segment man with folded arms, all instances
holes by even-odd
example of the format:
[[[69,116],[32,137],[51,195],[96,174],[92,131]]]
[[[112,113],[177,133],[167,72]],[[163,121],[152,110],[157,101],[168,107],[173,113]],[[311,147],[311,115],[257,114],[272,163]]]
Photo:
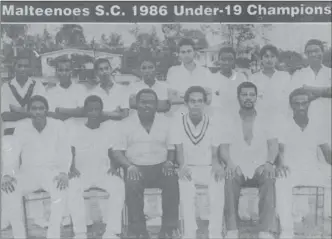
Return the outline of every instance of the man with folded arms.
[[[118,238],[121,233],[121,228],[122,212],[125,194],[124,184],[121,178],[113,174],[117,170],[112,166],[109,155],[115,138],[115,125],[109,121],[101,123],[100,118],[103,108],[103,103],[100,97],[92,95],[86,98],[84,105],[85,112],[87,119],[85,124],[73,124],[69,127],[69,139],[74,155],[70,174],[72,178],[69,182],[69,195],[68,206],[72,219],[76,238],[86,238],[85,207],[83,195],[83,191],[93,187],[97,187],[106,190],[109,195],[108,209],[109,209],[106,231],[102,238]]]
[[[221,120],[216,121],[216,116],[213,118],[204,113],[204,107],[206,106],[207,96],[205,89],[199,86],[192,86],[185,93],[184,99],[188,108],[188,113],[175,118],[172,125],[170,142],[175,145],[177,158],[179,165],[179,175],[180,197],[184,215],[184,238],[189,239],[196,238],[196,230],[197,228],[195,212],[196,185],[203,185],[208,186],[208,192],[210,203],[209,232],[211,239],[221,238],[224,202],[224,167],[221,162],[218,151],[220,147],[220,155],[224,156],[224,150],[230,142],[230,138],[229,132],[222,131],[219,125],[227,125]]]
[[[51,209],[50,222],[47,234],[48,239],[60,238],[60,225],[65,205],[66,189],[68,182],[68,174],[72,157],[70,146],[67,139],[64,123],[61,121],[46,117],[48,109],[48,104],[46,99],[38,95],[32,97],[27,106],[28,112],[32,115],[32,119],[27,119],[16,128],[14,136],[18,141],[21,162],[20,166],[20,159],[15,157],[15,163],[10,168],[4,169],[4,175],[2,179],[2,196],[5,204],[11,212],[9,217],[12,227],[14,239],[27,238],[25,234],[25,226],[23,220],[23,213],[22,196],[39,189],[42,189],[50,193],[51,201]]]
[[[147,231],[144,210],[144,188],[158,188],[162,189],[162,227],[160,233],[159,238],[171,238],[177,228],[178,220],[179,195],[178,188],[178,179],[174,172],[173,166],[175,154],[174,147],[169,144],[168,137],[170,126],[167,117],[162,114],[156,113],[158,100],[157,94],[152,89],[143,89],[137,93],[136,97],[137,107],[137,112],[129,116],[129,118],[121,122],[121,127],[119,127],[118,139],[113,148],[113,156],[125,169],[126,202],[128,207],[129,229],[129,237],[138,238],[150,238]]]
[[[228,157],[222,157],[226,166],[225,197],[225,216],[227,233],[226,238],[233,239],[238,237],[238,206],[241,188],[246,187],[255,187],[259,188],[259,221],[258,225],[259,235],[261,239],[273,238],[272,234],[276,232],[277,228],[275,212],[275,170],[274,163],[278,154],[277,125],[271,122],[274,117],[266,116],[263,111],[259,111],[255,109],[255,105],[257,98],[257,88],[252,82],[243,82],[238,86],[237,93],[240,108],[234,111],[232,116],[233,122],[232,129],[234,130],[233,135],[233,140],[229,148],[230,153]]]

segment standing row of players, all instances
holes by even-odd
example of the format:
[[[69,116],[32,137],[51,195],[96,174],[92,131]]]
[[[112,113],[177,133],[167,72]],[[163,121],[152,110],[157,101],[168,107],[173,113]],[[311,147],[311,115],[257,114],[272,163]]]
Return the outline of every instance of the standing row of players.
[[[312,79],[303,82],[296,91],[289,90],[285,84],[287,74],[276,71],[274,67],[278,54],[274,47],[268,46],[262,49],[263,71],[257,75],[257,82],[239,81],[236,73],[229,67],[230,79],[223,79],[223,74],[211,75],[207,69],[197,66],[193,60],[194,48],[191,41],[183,39],[178,46],[183,65],[170,68],[167,83],[156,81],[154,77],[155,65],[153,59],[143,58],[140,65],[143,80],[132,84],[129,91],[113,82],[110,76],[111,69],[108,61],[101,59],[96,62],[95,67],[100,83],[87,89],[70,81],[71,65],[69,61],[59,62],[56,68],[60,84],[46,91],[35,82],[27,78],[26,72],[29,61],[23,57],[16,60],[16,78],[2,88],[2,115],[7,134],[12,136],[4,137],[3,150],[10,160],[4,160],[5,168],[2,186],[5,202],[11,210],[11,221],[15,238],[25,238],[23,223],[21,219],[20,195],[42,187],[51,193],[52,203],[48,238],[59,237],[59,227],[64,207],[64,198],[69,197],[68,207],[72,217],[76,237],[83,238],[86,232],[82,191],[92,186],[104,187],[110,194],[109,217],[105,238],[115,238],[121,231],[121,213],[125,196],[128,209],[130,230],[134,237],[147,237],[143,208],[143,192],[145,187],[159,187],[163,189],[163,223],[160,237],[171,236],[176,228],[179,199],[183,205],[186,238],[194,237],[196,226],[194,208],[195,184],[208,184],[211,209],[209,229],[210,238],[221,238],[222,219],[225,212],[228,239],[237,237],[237,206],[240,188],[248,184],[257,186],[261,189],[260,228],[262,238],[268,238],[275,229],[274,225],[275,213],[280,216],[284,237],[293,233],[290,210],[284,200],[291,197],[291,189],[304,179],[308,172],[314,175],[309,184],[321,184],[323,180],[315,152],[319,146],[326,160],[331,163],[330,143],[326,134],[328,127],[326,119],[315,117],[317,113],[326,115],[325,101],[329,101],[330,87],[321,82],[330,80],[327,69],[320,65],[314,86],[310,86]],[[315,61],[308,70],[317,70],[317,52],[322,49],[318,41],[309,41],[306,47],[309,56],[315,55]],[[223,48],[220,52],[221,62],[231,62],[235,55],[231,48]],[[122,179],[116,176],[115,170],[119,165],[125,168],[125,187]],[[275,180],[275,172],[280,177],[288,170],[287,166],[293,170],[290,177]],[[277,189],[277,201],[273,200],[275,181]],[[314,103],[316,109],[308,113],[309,105]],[[18,166],[18,155],[21,155],[22,165]],[[85,120],[67,120],[84,116]],[[18,92],[25,86],[26,95]],[[49,117],[65,120],[65,124]],[[70,177],[68,190],[64,190],[68,183],[68,172]],[[213,80],[219,77],[220,86]],[[87,90],[91,90],[90,96],[86,97]],[[82,108],[79,102],[85,102]]]

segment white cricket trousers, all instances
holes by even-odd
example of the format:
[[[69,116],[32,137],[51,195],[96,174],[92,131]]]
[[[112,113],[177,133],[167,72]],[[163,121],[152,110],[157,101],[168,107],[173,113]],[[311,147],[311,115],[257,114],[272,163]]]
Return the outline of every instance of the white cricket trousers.
[[[9,208],[8,214],[9,220],[12,227],[13,237],[17,239],[27,238],[25,231],[23,208],[23,196],[34,191],[42,189],[48,192],[51,198],[51,209],[50,220],[47,235],[48,239],[60,238],[60,228],[63,214],[65,207],[65,202],[67,190],[61,190],[57,189],[57,182],[53,179],[60,174],[59,173],[46,169],[39,168],[37,169],[22,170],[14,176],[17,181],[14,192],[8,193],[2,192],[4,206]]]
[[[222,225],[223,221],[224,201],[224,179],[220,182],[216,182],[213,175],[211,173],[211,166],[190,166],[192,180],[191,181],[179,179],[180,198],[181,206],[183,210],[184,224],[184,238],[191,238],[191,239],[195,237],[194,233],[195,233],[197,229],[195,200],[196,196],[196,189],[195,185],[208,185],[209,206],[210,204],[209,217],[209,233],[211,238],[222,238]]]
[[[92,187],[100,188],[104,190],[109,194],[108,205],[108,214],[106,230],[104,238],[112,237],[116,234],[120,234],[122,230],[122,212],[124,204],[125,194],[124,182],[119,176],[106,175],[84,176],[82,173],[79,178],[75,178],[71,179],[69,183],[68,202],[68,206],[69,212],[72,218],[74,232],[77,238],[81,235],[86,235],[87,230],[86,225],[86,209],[83,196],[84,191]]]

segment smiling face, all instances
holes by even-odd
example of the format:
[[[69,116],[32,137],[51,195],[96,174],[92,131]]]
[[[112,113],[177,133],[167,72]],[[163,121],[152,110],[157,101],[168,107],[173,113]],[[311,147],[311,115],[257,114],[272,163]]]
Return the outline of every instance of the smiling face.
[[[308,59],[310,65],[321,65],[323,60],[323,52],[320,46],[318,45],[312,44],[307,46],[305,52]]]
[[[148,84],[153,84],[155,80],[156,74],[156,68],[153,62],[146,60],[148,61],[143,61],[141,64],[140,69],[143,80]]]
[[[84,111],[85,109],[85,114],[86,114],[89,120],[94,120],[98,119],[101,116],[102,112],[102,104],[98,101],[89,101],[86,105]]]
[[[144,118],[150,118],[154,116],[157,110],[158,101],[157,100],[156,96],[152,93],[142,93],[139,98],[137,104],[137,108],[138,114]]]

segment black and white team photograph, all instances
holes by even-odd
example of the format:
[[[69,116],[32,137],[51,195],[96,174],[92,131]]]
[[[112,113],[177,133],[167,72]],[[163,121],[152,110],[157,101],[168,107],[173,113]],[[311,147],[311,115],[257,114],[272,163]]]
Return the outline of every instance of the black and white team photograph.
[[[204,22],[134,23],[98,22],[63,22],[60,17],[57,23],[1,23],[0,51],[1,109],[1,238],[26,239],[42,238],[107,239],[237,239],[241,238],[274,239],[331,238],[331,33],[331,22],[309,23],[256,23]]]

